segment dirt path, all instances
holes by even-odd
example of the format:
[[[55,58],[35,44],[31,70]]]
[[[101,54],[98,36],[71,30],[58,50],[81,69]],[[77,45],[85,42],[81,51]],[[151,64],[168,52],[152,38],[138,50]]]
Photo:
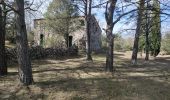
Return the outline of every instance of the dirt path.
[[[170,100],[170,56],[160,56],[155,60],[152,59],[148,62],[146,62],[141,59],[139,60],[138,65],[134,66],[130,64],[130,52],[124,53],[116,52],[115,57],[115,61],[116,73],[112,74],[104,72],[105,56],[101,54],[99,55],[94,55],[94,62],[86,62],[84,57],[65,60],[40,60],[32,62],[33,68],[33,73],[35,84],[27,88],[19,86],[17,80],[17,68],[12,66],[9,70],[10,72],[8,76],[0,78],[0,99],[15,100],[75,100]]]

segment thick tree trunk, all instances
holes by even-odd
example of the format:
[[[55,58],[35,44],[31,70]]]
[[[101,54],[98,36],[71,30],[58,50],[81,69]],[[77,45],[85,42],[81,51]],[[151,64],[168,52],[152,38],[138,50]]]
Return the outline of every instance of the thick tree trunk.
[[[137,60],[138,48],[139,38],[141,30],[141,25],[143,14],[144,7],[145,1],[146,0],[141,0],[139,1],[140,3],[138,10],[139,9],[138,13],[137,24],[137,25],[135,37],[133,48],[132,59],[131,57],[132,63],[133,64],[137,64]]]
[[[145,54],[146,52],[145,60],[148,61],[149,59],[149,40],[148,33],[146,33],[146,39],[145,43],[146,41],[145,46]]]
[[[108,33],[105,34],[109,34],[107,37],[107,48],[108,50],[106,52],[106,69],[104,69],[108,72],[113,72],[113,68],[114,70],[113,65],[113,39],[114,39],[112,34],[112,30],[109,31],[108,29]]]
[[[92,61],[91,50],[91,41],[90,36],[91,38],[91,34],[90,31],[91,33],[90,28],[91,22],[90,24],[91,16],[91,8],[92,0],[88,0],[90,1],[86,0],[85,10],[86,22],[86,31],[87,35],[86,48],[86,60],[91,61]],[[89,11],[88,8],[88,3],[89,5]]]
[[[5,45],[5,22],[6,24],[5,19],[7,19],[3,17],[5,17],[2,11],[2,9],[0,6],[0,76],[7,75],[7,65],[6,60]]]
[[[86,60],[92,61],[91,51],[91,47],[90,34],[90,24],[89,19],[90,21],[90,16],[87,16],[87,25],[86,23],[87,30],[86,28],[87,35],[86,48]]]
[[[145,60],[148,61],[149,59],[149,18],[148,14],[150,13],[148,13],[149,5],[147,1],[147,5],[146,16],[146,24],[145,28],[146,26],[145,30],[146,28],[145,33],[145,54],[146,52]]]
[[[118,0],[109,0],[111,1],[107,3],[105,15],[106,20],[107,24],[106,30],[107,40],[107,44],[106,59],[106,69],[104,69],[108,72],[112,72],[114,71],[113,62],[113,40],[114,38],[112,33],[114,25],[113,24],[113,12],[114,12],[117,1]]]
[[[24,4],[24,0],[15,0],[16,4],[16,8],[15,6],[17,12],[15,13],[16,23],[16,33],[17,31],[16,37],[17,49],[18,57],[19,69],[18,67],[19,74],[19,78],[22,84],[25,85],[29,85],[33,83],[33,79],[32,72],[31,63],[28,50],[28,45],[27,34],[25,20]]]

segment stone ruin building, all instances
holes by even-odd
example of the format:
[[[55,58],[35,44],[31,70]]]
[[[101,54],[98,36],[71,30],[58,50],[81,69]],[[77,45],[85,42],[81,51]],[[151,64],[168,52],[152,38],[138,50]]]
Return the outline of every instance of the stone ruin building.
[[[34,19],[34,43],[37,45],[43,45],[43,44],[47,39],[48,37],[52,37],[54,33],[48,30],[46,24],[46,19],[42,19],[44,18],[40,19]],[[82,16],[83,17],[79,17],[78,19],[81,23],[82,24],[82,28],[78,29],[72,33],[69,33],[69,46],[72,46],[74,44],[80,48],[78,49],[85,49],[86,45],[86,36],[87,38],[86,33],[85,22],[85,18]],[[95,16],[91,16],[91,27],[90,25],[91,29],[90,31],[91,33],[91,47],[92,51],[96,51],[101,49],[102,42],[101,39],[102,31],[97,20],[96,20]]]

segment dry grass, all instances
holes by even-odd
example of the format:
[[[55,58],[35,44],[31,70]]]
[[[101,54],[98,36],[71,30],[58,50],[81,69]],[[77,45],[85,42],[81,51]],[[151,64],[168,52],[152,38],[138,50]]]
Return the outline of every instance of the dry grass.
[[[33,73],[35,84],[28,87],[23,87],[18,84],[17,73],[17,69],[14,65],[9,68],[9,75],[5,77],[0,77],[0,100],[32,100],[170,100],[170,56],[159,56],[156,60],[152,60],[148,62],[144,62],[141,58],[139,61],[137,66],[132,66],[129,61],[130,61],[130,52],[124,53],[116,52],[115,57],[115,63],[116,71],[114,74],[106,73],[104,71],[105,56],[102,54],[94,55],[94,62],[86,62],[84,57],[77,58],[64,60],[40,60],[32,62],[33,68]]]

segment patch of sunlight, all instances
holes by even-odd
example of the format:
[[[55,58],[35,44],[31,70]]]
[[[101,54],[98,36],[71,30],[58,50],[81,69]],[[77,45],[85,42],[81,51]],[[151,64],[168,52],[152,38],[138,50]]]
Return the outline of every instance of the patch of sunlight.
[[[16,96],[23,95],[24,94],[28,94],[30,92],[28,90],[24,89],[19,89],[21,90],[17,91]]]
[[[57,99],[64,100],[71,100],[68,98],[74,97],[77,93],[78,95],[78,93],[74,91],[70,92],[60,91],[56,91],[58,92],[50,92],[45,95],[49,95],[48,96],[47,100],[59,100]]]
[[[100,73],[102,72],[87,72],[89,73],[83,72],[78,73],[80,74],[76,73],[75,73],[71,76],[74,78],[78,78],[79,80],[79,78],[83,79],[90,78],[106,78],[107,76],[107,78],[111,76],[110,74],[110,76],[104,72]]]
[[[62,61],[58,60],[46,60],[50,63],[52,63],[48,65],[52,65],[63,66],[63,65],[66,66],[77,66],[81,63],[83,62],[79,61],[72,61],[66,60]]]
[[[4,94],[6,95],[2,94],[4,95],[0,95],[1,98],[7,100],[9,100],[7,99],[11,97],[11,95],[9,94]]]
[[[47,81],[48,81],[52,79],[56,79],[60,77],[56,75],[58,74],[57,73],[51,72],[45,72],[41,73],[37,74],[37,73],[32,76],[34,76],[34,80],[37,81],[42,81],[40,80]]]
[[[129,76],[151,76],[151,74],[142,73],[138,72],[131,72],[129,73],[125,73]]]
[[[33,93],[38,94],[36,93],[41,93],[42,91],[42,89],[41,88],[34,85],[33,85],[31,86],[30,87],[30,91]]]
[[[94,60],[97,61],[105,61],[107,59],[103,57],[95,57]]]

